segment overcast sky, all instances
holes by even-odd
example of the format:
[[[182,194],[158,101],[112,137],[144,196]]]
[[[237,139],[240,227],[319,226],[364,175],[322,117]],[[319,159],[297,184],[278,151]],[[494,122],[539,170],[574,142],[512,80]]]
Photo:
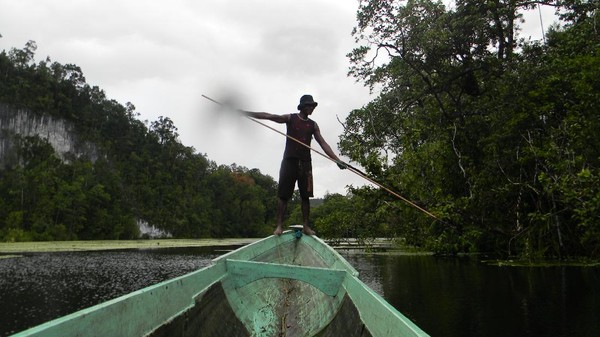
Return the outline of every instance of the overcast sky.
[[[155,121],[160,116],[168,117],[174,121],[183,144],[194,148],[219,164],[235,164],[249,168],[256,168],[277,180],[279,167],[285,141],[283,136],[243,118],[228,118],[215,113],[211,102],[201,98],[202,94],[220,99],[225,93],[235,96],[245,109],[281,114],[294,113],[301,94],[312,94],[319,104],[312,117],[319,125],[325,139],[338,154],[337,143],[343,128],[338,119],[343,121],[351,110],[364,106],[372,99],[367,88],[346,75],[350,64],[345,56],[355,45],[350,32],[355,25],[358,2],[354,0],[237,0],[175,0],[165,1],[143,0],[51,0],[0,0],[0,50],[21,49],[29,39],[37,42],[36,62],[49,56],[53,62],[76,64],[81,67],[88,84],[98,86],[106,92],[108,98],[134,104],[141,120]],[[360,186],[366,182],[347,170],[341,171],[332,162],[313,153],[313,173],[315,181],[315,196],[320,197],[328,193],[346,193],[346,185]],[[536,10],[529,17],[523,36],[541,37],[539,14]],[[552,9],[543,9],[544,25],[552,23]],[[274,127],[285,133],[285,125],[270,123]],[[321,150],[314,141],[312,147]]]

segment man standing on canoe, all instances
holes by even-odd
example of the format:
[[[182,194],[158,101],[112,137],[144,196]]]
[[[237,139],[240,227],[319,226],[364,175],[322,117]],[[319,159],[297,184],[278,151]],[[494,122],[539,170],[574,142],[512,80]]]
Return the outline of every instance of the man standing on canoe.
[[[309,118],[318,104],[311,95],[303,95],[297,108],[300,112],[296,114],[279,115],[262,112],[241,111],[249,116],[258,119],[263,119],[287,125],[287,137],[285,149],[279,175],[277,225],[274,234],[279,236],[283,231],[283,220],[289,199],[292,197],[295,183],[297,182],[301,198],[301,205],[303,220],[303,232],[308,235],[315,235],[309,224],[310,205],[309,198],[313,196],[313,182],[310,143],[313,137],[328,156],[336,162],[341,169],[345,169],[346,165],[337,156],[323,138],[317,123]]]

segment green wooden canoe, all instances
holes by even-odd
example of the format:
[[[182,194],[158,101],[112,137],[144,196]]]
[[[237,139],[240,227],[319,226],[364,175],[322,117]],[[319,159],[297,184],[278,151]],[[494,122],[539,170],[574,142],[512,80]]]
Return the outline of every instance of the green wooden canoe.
[[[358,279],[356,270],[333,249],[318,238],[288,231],[280,236],[272,236],[255,242],[215,259],[210,266],[48,322],[13,336],[54,336],[58,337],[81,336],[330,336],[429,336]]]

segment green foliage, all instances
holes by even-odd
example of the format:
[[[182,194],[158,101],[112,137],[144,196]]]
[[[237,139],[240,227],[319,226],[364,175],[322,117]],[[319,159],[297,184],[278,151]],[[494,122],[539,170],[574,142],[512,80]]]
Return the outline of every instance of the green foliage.
[[[387,215],[392,228],[409,243],[446,253],[485,251],[534,259],[544,257],[599,256],[597,214],[599,182],[600,141],[596,135],[600,97],[600,37],[597,31],[598,10],[591,2],[569,1],[541,1],[559,8],[566,25],[548,32],[546,44],[526,42],[518,38],[520,10],[531,8],[532,3],[473,1],[457,1],[454,9],[446,9],[439,1],[411,1],[361,1],[354,35],[361,44],[348,55],[353,65],[349,73],[380,93],[375,100],[349,114],[340,144],[343,153],[360,163],[374,178],[436,214],[443,221],[433,221],[398,200],[374,206]]]
[[[1,135],[16,145],[3,159],[4,167],[0,169],[0,241],[99,239],[134,239],[139,237],[137,221],[145,221],[178,237],[258,237],[271,232],[276,212],[276,182],[270,177],[236,165],[218,166],[203,155],[179,143],[176,125],[166,116],[148,124],[140,121],[133,105],[129,102],[125,106],[107,98],[102,90],[87,84],[80,67],[70,64],[63,65],[48,59],[34,64],[36,44],[30,40],[23,50],[14,49],[0,54],[0,103],[13,110],[23,109],[39,116],[50,115],[73,126],[78,143],[94,144],[91,153],[80,156],[71,153],[58,155],[48,141],[39,137],[22,137],[3,130]]]
[[[351,194],[344,196],[337,194],[326,195],[322,205],[313,208],[312,215],[314,226],[319,235],[324,238],[342,240],[346,238],[353,238],[361,240],[365,240],[376,237],[391,237],[395,235],[396,228],[393,227],[394,219],[394,215],[390,214],[385,207],[389,203],[379,196],[380,192],[366,187],[358,189],[354,189]]]

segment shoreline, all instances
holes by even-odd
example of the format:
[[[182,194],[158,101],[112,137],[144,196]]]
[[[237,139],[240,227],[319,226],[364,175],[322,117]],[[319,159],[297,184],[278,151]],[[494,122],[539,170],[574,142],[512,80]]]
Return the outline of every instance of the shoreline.
[[[82,251],[118,250],[125,249],[153,249],[168,248],[191,247],[225,246],[246,245],[261,239],[259,238],[230,238],[228,239],[165,239],[143,240],[113,240],[81,241],[52,241],[28,242],[0,243],[0,254],[0,258],[5,257],[17,257],[13,254],[26,253],[57,252]]]

